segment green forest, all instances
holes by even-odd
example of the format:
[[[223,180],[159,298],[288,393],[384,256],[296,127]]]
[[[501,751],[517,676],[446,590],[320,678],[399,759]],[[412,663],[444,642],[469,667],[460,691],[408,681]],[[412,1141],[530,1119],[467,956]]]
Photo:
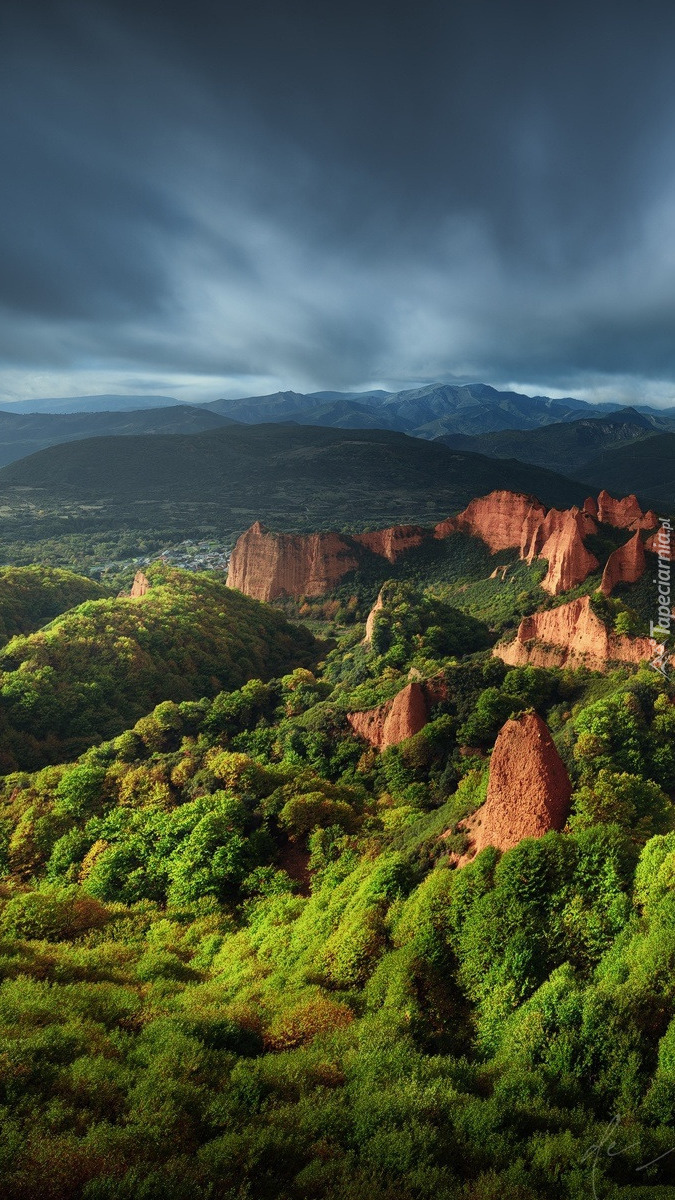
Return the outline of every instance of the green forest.
[[[429,591],[420,581],[391,579],[366,644],[359,596],[336,598],[323,638],[206,575],[153,567],[150,592],[140,599],[102,596],[85,580],[45,571],[42,599],[20,568],[0,579],[6,643],[0,657],[4,773],[0,782],[0,1174],[10,1200],[450,1200],[675,1199],[675,706],[666,681],[646,666],[594,672],[505,666],[490,650],[498,631],[516,623],[536,580],[506,591],[490,622],[477,618],[478,597],[458,578]],[[574,786],[567,827],[501,854],[490,846],[459,871],[450,858],[467,840],[458,823],[484,801],[491,750],[505,720],[534,710],[546,720]],[[347,715],[391,700],[412,677],[443,685],[422,731],[380,752],[353,734]],[[316,634],[322,625],[317,605],[307,605]]]

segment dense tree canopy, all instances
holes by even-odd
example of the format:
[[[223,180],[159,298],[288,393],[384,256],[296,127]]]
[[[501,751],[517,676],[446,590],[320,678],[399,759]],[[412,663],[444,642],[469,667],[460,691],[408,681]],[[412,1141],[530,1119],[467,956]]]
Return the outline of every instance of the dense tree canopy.
[[[13,638],[0,653],[0,729],[3,745],[0,758],[4,770],[15,766],[32,768],[76,754],[82,749],[122,730],[161,700],[197,699],[241,684],[250,677],[268,678],[299,662],[311,664],[316,656],[313,639],[304,629],[289,625],[280,614],[226,587],[223,577],[174,571],[158,566],[150,570],[153,587],[144,597],[91,600],[74,608],[37,633]]]
[[[0,646],[16,635],[29,633],[65,611],[88,600],[102,598],[108,594],[104,587],[92,580],[63,569],[37,566],[0,568]]]
[[[310,670],[311,640],[271,611],[200,577],[159,576],[142,602],[96,600],[5,649],[6,716],[20,711],[18,678],[28,676],[46,736],[57,720],[54,696],[70,721],[108,701],[106,734],[84,733],[76,750],[59,734],[61,761],[6,773],[0,784],[0,1159],[6,1194],[19,1200],[217,1200],[570,1200],[595,1195],[613,1200],[673,1200],[675,1095],[675,705],[667,683],[653,671],[578,672],[508,667],[481,648],[482,627],[456,619],[446,603],[397,584],[386,592],[377,636],[369,647],[359,626]],[[568,827],[501,853],[490,846],[460,871],[449,864],[458,821],[483,801],[491,748],[505,719],[534,708],[547,721],[573,781]],[[345,714],[396,693],[412,671],[446,685],[422,732],[380,753],[353,735]]]

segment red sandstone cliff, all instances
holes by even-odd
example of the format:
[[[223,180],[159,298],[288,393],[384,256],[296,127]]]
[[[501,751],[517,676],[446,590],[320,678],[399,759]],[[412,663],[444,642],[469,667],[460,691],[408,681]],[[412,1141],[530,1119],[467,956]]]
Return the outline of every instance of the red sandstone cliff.
[[[574,507],[566,512],[550,511],[532,539],[528,553],[528,561],[532,561],[536,546],[536,557],[548,560],[548,571],[541,584],[542,588],[554,596],[579,585],[599,565],[597,559],[586,548],[583,541],[584,536],[595,531],[596,527],[592,517]]]
[[[379,749],[394,745],[420,731],[428,721],[428,706],[423,683],[411,682],[405,687],[390,701],[373,709],[361,712],[348,713],[347,718],[354,732]]]
[[[619,583],[631,583],[640,579],[646,568],[646,559],[640,531],[636,531],[632,538],[610,555],[604,568],[600,590],[606,595],[610,595],[614,587]]]
[[[546,508],[533,496],[505,491],[494,491],[488,495],[471,501],[467,508],[455,518],[449,518],[435,526],[434,535],[439,540],[459,531],[481,538],[493,552],[521,546],[524,526],[536,526],[545,518]]]
[[[645,544],[645,549],[649,550],[663,558],[671,560],[675,559],[675,531],[672,532],[668,538],[666,529],[658,528],[647,540]]]
[[[584,546],[583,539],[587,534],[596,532],[596,525],[591,515],[577,508],[569,510],[548,510],[531,496],[503,491],[472,501],[462,513],[435,526],[434,536],[439,539],[460,531],[481,538],[493,552],[517,547],[521,557],[531,563],[535,557],[549,560],[549,569],[542,583],[543,589],[555,595],[577,586],[599,563]]]
[[[134,578],[131,590],[129,594],[131,598],[137,598],[146,594],[150,588],[150,582],[142,571],[138,571]]]
[[[353,535],[353,540],[369,549],[374,553],[387,559],[390,563],[394,563],[401,554],[421,544],[429,535],[427,530],[420,526],[411,525],[393,527],[373,532]]]
[[[599,494],[597,502],[598,517],[599,521],[616,527],[634,530],[641,529],[654,529],[659,523],[657,515],[651,510],[643,513],[635,496],[632,494],[619,500],[614,499],[607,491],[603,490]]]
[[[228,585],[260,600],[269,601],[281,596],[317,596],[326,593],[338,584],[343,575],[357,566],[357,559],[353,549],[346,539],[335,533],[315,533],[307,535],[277,534],[269,532],[258,521],[238,539],[231,556],[227,581]]]
[[[541,837],[552,830],[562,830],[567,819],[572,788],[567,772],[544,721],[535,713],[527,713],[517,718],[508,720],[500,731],[490,761],[488,790],[485,804],[460,826],[469,836],[470,844],[466,853],[457,861],[460,867],[489,845],[504,851],[511,849],[525,838]]]
[[[260,600],[269,601],[285,595],[294,597],[323,595],[333,589],[347,573],[358,565],[360,546],[394,563],[402,553],[422,543],[428,533],[420,526],[397,526],[374,532],[346,537],[335,533],[289,534],[268,532],[259,521],[238,538],[231,556],[227,580],[228,585]]]
[[[427,723],[430,711],[433,705],[447,699],[447,684],[441,675],[427,680],[410,682],[391,700],[370,710],[348,713],[347,718],[354,732],[375,747],[381,749],[397,744],[420,731]]]
[[[634,638],[610,633],[591,608],[590,597],[585,596],[558,607],[523,618],[514,642],[496,646],[492,653],[510,665],[532,665],[550,667],[586,667],[592,670],[604,671],[609,663],[615,661],[636,663],[653,658],[653,644],[649,638]]]
[[[520,544],[520,557],[530,563],[536,558],[543,557],[543,548],[552,537],[570,527],[570,516],[581,538],[597,532],[597,525],[592,515],[576,507],[566,510],[550,509],[543,518],[535,522],[529,521],[523,528],[523,533]]]
[[[547,510],[535,497],[520,493],[497,491],[471,501],[462,513],[437,524],[432,535],[439,540],[459,531],[481,538],[492,552],[517,548],[522,559],[547,558],[549,567],[542,586],[554,595],[579,585],[598,564],[582,542],[587,535],[596,531],[595,519],[626,529],[653,529],[659,522],[652,512],[643,514],[634,495],[616,501],[604,490],[596,501],[589,497],[582,510]],[[392,563],[410,549],[421,544],[430,533],[419,526],[399,526],[349,537],[333,533],[316,533],[308,535],[271,534],[257,521],[238,541],[232,553],[227,584],[261,600],[271,600],[281,596],[319,596],[333,589],[347,572],[356,568],[362,547]]]

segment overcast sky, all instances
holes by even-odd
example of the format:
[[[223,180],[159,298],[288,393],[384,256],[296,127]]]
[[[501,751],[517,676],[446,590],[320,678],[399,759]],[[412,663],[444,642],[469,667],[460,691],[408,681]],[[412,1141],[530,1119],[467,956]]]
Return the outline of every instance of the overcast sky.
[[[675,403],[675,6],[671,1],[555,3],[499,0],[333,3],[268,0],[47,4],[2,2],[0,24],[0,399],[107,392],[155,392],[196,400],[274,391],[413,386],[426,381],[468,379],[558,395]]]

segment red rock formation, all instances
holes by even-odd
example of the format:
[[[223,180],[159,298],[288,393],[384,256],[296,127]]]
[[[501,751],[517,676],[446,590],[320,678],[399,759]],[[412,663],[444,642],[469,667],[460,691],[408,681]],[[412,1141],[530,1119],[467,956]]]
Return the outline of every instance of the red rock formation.
[[[503,851],[511,849],[525,838],[538,838],[553,830],[562,830],[567,819],[572,788],[567,772],[554,744],[547,726],[536,713],[527,713],[517,718],[508,720],[499,733],[490,762],[487,799],[478,811],[460,825],[470,838],[469,850],[457,862],[462,866],[488,845]]]
[[[420,731],[428,721],[428,705],[424,685],[418,682],[410,682],[390,701],[373,709],[361,712],[348,713],[347,718],[354,732],[379,749],[394,745]]]
[[[227,584],[257,599],[268,601],[284,595],[297,597],[322,595],[334,588],[346,574],[358,565],[360,547],[366,548],[393,563],[403,553],[422,542],[428,534],[421,526],[397,526],[374,532],[347,537],[334,533],[315,533],[303,535],[268,532],[260,522],[256,522],[238,540],[231,555]]]
[[[659,522],[654,513],[643,514],[634,496],[615,501],[604,491],[596,502],[590,497],[582,509],[548,510],[533,496],[505,491],[497,491],[471,501],[463,512],[436,525],[432,536],[442,540],[458,530],[482,539],[492,552],[515,548],[528,563],[538,556],[549,560],[549,569],[542,586],[554,595],[578,585],[598,564],[583,544],[583,538],[596,530],[595,517],[621,528],[651,529]],[[237,542],[230,561],[228,584],[258,599],[269,600],[282,596],[320,596],[335,587],[346,573],[356,567],[363,548],[393,563],[409,549],[421,544],[430,535],[420,526],[398,526],[348,537],[333,533],[316,533],[308,535],[271,534],[257,521]]]
[[[640,531],[636,531],[632,538],[626,543],[617,549],[610,555],[604,568],[600,590],[606,595],[610,595],[614,587],[619,583],[631,583],[637,581],[642,575],[646,568],[646,559]]]
[[[647,540],[644,548],[658,555],[662,558],[671,561],[675,559],[675,533],[671,532],[667,526],[660,526]]]
[[[532,665],[550,667],[586,667],[592,670],[604,671],[609,663],[617,661],[637,664],[653,657],[654,649],[651,638],[634,638],[610,633],[591,608],[590,597],[585,596],[559,607],[536,613],[522,620],[516,638],[513,642],[496,646],[492,652],[510,665]]]
[[[434,533],[435,538],[444,538],[459,530],[481,538],[493,552],[517,547],[521,557],[531,563],[535,557],[549,559],[549,569],[541,586],[553,595],[577,586],[599,563],[583,544],[583,538],[597,529],[591,514],[576,508],[569,510],[547,510],[534,497],[503,491],[472,501],[462,513],[436,525]]]
[[[593,517],[584,510],[579,510],[576,506],[568,510],[549,509],[544,518],[535,523],[530,523],[524,528],[520,548],[520,557],[530,563],[537,557],[546,557],[543,553],[544,546],[555,535],[565,531],[571,533],[570,516],[574,520],[578,533],[582,539],[597,532],[597,526]]]
[[[598,517],[598,507],[597,500],[593,497],[588,497],[585,501],[582,510],[595,519]]]
[[[449,518],[435,526],[434,537],[438,539],[444,538],[458,530],[482,539],[493,553],[505,549],[520,547],[523,536],[523,526],[535,526],[543,520],[547,509],[535,498],[528,495],[506,491],[494,491],[488,495],[472,500],[465,510],[455,518]]]
[[[429,535],[427,530],[420,526],[412,525],[396,526],[373,532],[354,535],[353,540],[369,549],[374,553],[387,559],[390,563],[394,563],[400,556],[408,550],[421,544]]]
[[[553,595],[557,595],[578,585],[599,565],[597,560],[584,546],[583,538],[596,530],[595,522],[588,514],[576,508],[563,511],[551,509],[531,538],[526,555],[521,551],[521,556],[532,562],[534,556],[548,560],[548,571],[541,584],[542,588]]]
[[[458,519],[453,517],[448,517],[434,526],[434,538],[437,540],[442,540],[449,537],[458,530]]]
[[[228,585],[260,600],[269,601],[281,596],[314,596],[323,595],[337,585],[344,575],[357,566],[357,557],[348,540],[335,533],[315,533],[307,535],[277,534],[269,532],[257,522],[238,539],[231,556],[227,581]]]
[[[137,598],[146,594],[150,588],[150,582],[142,571],[138,571],[135,575],[130,593],[129,594],[131,598]]]
[[[370,644],[373,633],[376,615],[382,610],[384,606],[381,593],[380,592],[374,605],[367,616],[364,643]]]
[[[643,529],[654,529],[659,522],[656,514],[651,510],[643,513],[634,494],[632,494],[617,501],[604,489],[598,496],[598,521],[618,527],[632,530]]]

